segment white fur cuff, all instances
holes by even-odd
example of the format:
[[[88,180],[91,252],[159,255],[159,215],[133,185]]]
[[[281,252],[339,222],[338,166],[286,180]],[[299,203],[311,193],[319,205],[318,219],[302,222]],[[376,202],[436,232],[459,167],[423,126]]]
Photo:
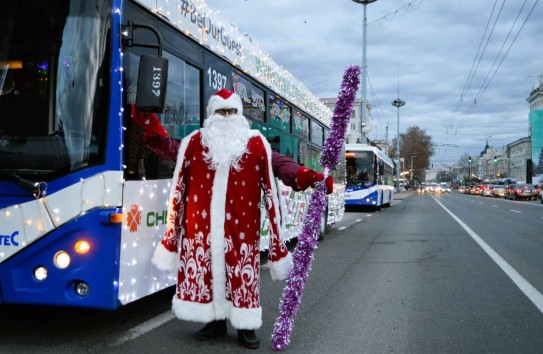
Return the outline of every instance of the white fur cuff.
[[[270,262],[270,267],[271,277],[273,281],[281,280],[285,280],[293,266],[292,254],[289,251],[288,254],[283,258],[275,262]]]
[[[151,262],[160,270],[169,272],[170,273],[174,273],[176,269],[177,263],[177,252],[170,252],[164,247],[162,243],[159,243],[155,249]]]

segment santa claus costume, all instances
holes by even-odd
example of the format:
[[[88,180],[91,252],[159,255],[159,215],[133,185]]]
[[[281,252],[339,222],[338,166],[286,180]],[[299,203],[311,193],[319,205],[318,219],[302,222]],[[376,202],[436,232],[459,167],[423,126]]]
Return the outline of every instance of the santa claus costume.
[[[158,269],[177,272],[177,284],[172,307],[174,314],[180,319],[207,323],[212,321],[228,319],[236,329],[259,329],[262,323],[262,311],[260,301],[260,251],[259,247],[261,200],[265,203],[271,226],[268,259],[273,280],[284,280],[292,266],[292,257],[280,237],[280,218],[277,192],[271,165],[271,148],[259,131],[251,130],[242,113],[242,103],[238,95],[224,89],[211,97],[207,109],[208,118],[201,129],[184,138],[181,142],[171,188],[168,215],[167,231],[154,253],[152,261]],[[223,116],[215,113],[218,109],[237,109],[237,114]]]

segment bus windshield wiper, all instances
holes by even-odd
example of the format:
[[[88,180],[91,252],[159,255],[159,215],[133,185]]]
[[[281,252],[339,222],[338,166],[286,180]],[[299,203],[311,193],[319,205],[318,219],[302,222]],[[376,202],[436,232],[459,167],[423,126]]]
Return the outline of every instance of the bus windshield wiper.
[[[5,170],[0,170],[0,175],[7,177],[8,180],[19,185],[24,189],[31,191],[36,198],[39,198],[45,196],[47,187],[47,182],[34,182],[24,178],[13,172]]]

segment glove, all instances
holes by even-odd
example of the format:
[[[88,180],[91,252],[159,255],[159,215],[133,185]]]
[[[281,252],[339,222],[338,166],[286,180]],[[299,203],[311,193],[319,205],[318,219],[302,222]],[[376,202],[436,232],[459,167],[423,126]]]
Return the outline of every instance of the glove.
[[[324,175],[316,171],[302,166],[297,170],[295,178],[295,185],[296,189],[301,190],[305,190],[309,187],[314,188],[316,182],[322,181],[324,179]],[[333,187],[334,179],[330,174],[325,181],[326,185],[326,193],[330,195],[333,191]]]
[[[131,116],[133,121],[144,129],[144,140],[153,135],[158,135],[163,137],[167,137],[168,133],[165,128],[161,124],[159,119],[154,113],[138,112],[134,104],[131,107]]]

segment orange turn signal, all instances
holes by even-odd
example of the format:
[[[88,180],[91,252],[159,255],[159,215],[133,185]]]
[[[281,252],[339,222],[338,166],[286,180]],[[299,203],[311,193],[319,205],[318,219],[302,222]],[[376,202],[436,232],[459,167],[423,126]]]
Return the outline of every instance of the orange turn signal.
[[[83,240],[79,240],[75,245],[75,251],[80,254],[84,254],[90,251],[90,245],[87,241]]]
[[[112,213],[110,214],[109,215],[109,222],[112,223],[122,223],[122,214],[120,213]]]

